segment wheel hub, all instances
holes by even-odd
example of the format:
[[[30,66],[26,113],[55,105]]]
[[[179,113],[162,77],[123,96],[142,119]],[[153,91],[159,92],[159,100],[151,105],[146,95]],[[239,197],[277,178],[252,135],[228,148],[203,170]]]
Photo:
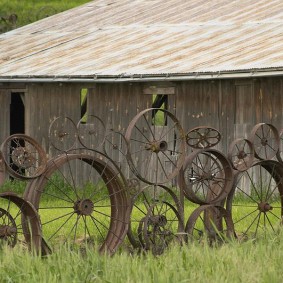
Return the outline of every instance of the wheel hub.
[[[17,231],[16,227],[14,227],[7,225],[1,225],[0,228],[0,238],[3,238],[15,235],[17,232]]]
[[[258,204],[258,208],[260,211],[265,213],[273,209],[273,208],[269,203],[265,202],[262,202]]]
[[[242,149],[241,152],[240,150],[237,156],[238,159],[243,159],[248,156],[247,155]]]
[[[167,220],[166,216],[162,215],[153,215],[155,216],[151,216],[149,219],[149,222],[151,225],[163,227],[167,224]]]
[[[261,145],[264,146],[268,145],[268,139],[264,137],[264,138],[261,139]]]
[[[78,200],[74,205],[74,209],[77,214],[82,215],[91,215],[94,209],[94,205],[92,201],[89,199],[85,199],[83,200]]]
[[[163,152],[167,150],[168,146],[167,142],[165,141],[154,141],[146,145],[146,150],[151,150],[151,151],[156,153],[161,152]]]

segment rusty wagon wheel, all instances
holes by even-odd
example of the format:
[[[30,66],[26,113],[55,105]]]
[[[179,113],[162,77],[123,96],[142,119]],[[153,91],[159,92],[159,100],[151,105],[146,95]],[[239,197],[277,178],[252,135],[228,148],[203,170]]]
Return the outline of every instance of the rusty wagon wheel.
[[[152,206],[158,202],[165,202],[171,206],[176,210],[177,219],[180,220],[174,223],[174,227],[175,231],[179,231],[181,236],[181,232],[184,231],[184,224],[181,203],[177,196],[173,191],[173,190],[163,185],[148,185],[140,190],[133,196],[132,201],[131,219],[127,235],[130,242],[134,248],[144,249],[146,244],[145,242],[143,229],[146,217],[148,216],[151,210]]]
[[[128,146],[127,155],[127,159],[132,170],[137,177],[144,182],[150,184],[163,184],[173,179],[178,173],[184,161],[185,155],[185,133],[176,117],[169,112],[163,109],[150,108],[142,111],[133,118],[126,131],[125,136]]]
[[[35,178],[41,175],[45,171],[46,167],[47,159],[45,151],[42,148],[35,140],[28,136],[23,134],[16,134],[10,136],[2,143],[1,147],[2,157],[7,167],[7,171],[13,176],[20,179],[24,179]]]
[[[170,244],[175,243],[182,244],[184,239],[184,231],[183,220],[181,216],[177,210],[173,205],[166,201],[157,201],[152,204],[148,210],[147,214],[143,221],[142,231],[140,231],[139,235],[142,235],[144,240],[144,246],[145,250],[149,250],[155,255],[161,255]]]
[[[225,199],[232,188],[233,180],[233,171],[229,161],[222,153],[214,149],[208,149],[204,150],[197,150],[188,155],[184,165],[179,175],[179,186],[183,191],[185,196],[191,201],[198,204],[215,204]]]
[[[278,131],[273,125],[264,123],[260,123],[256,125],[255,125],[250,134],[249,139],[252,143],[254,147],[255,155],[255,157],[261,160],[269,160],[273,158],[277,153],[279,149],[279,140],[280,140]]]
[[[205,126],[200,126],[202,127],[197,127],[192,129],[187,133],[186,137],[186,141],[189,146],[195,149],[201,149],[210,148],[216,145],[220,142],[221,138],[221,135],[219,131],[214,128]]]
[[[83,118],[78,122],[77,126],[78,138],[81,145],[89,149],[97,149],[103,144],[105,136],[105,130],[106,132],[105,126],[102,120],[98,117],[94,115],[89,115],[88,114],[86,122],[84,118]]]
[[[207,205],[201,205],[193,211],[188,220],[186,224],[185,231],[188,235],[189,240],[201,242],[206,240],[210,244],[221,242],[225,240],[234,236],[234,227],[232,219],[230,213],[221,206]]]
[[[228,157],[232,164],[233,168],[239,171],[244,171],[248,169],[253,164],[254,158],[254,150],[253,145],[249,140],[245,139],[235,139],[230,145],[228,151]]]
[[[49,127],[49,136],[50,144],[56,149],[60,151],[68,151],[74,148],[76,144],[78,132],[77,134],[77,127],[71,118],[67,117],[63,117],[61,116],[56,118],[52,121],[52,122]]]
[[[122,242],[127,232],[130,213],[130,208],[127,193],[127,189],[120,173],[115,166],[112,166],[110,160],[103,161],[101,156],[96,157],[88,153],[66,153],[49,160],[46,172],[40,177],[29,184],[25,192],[25,198],[34,204],[35,208],[39,211],[41,217],[43,233],[45,240],[43,250],[55,249],[62,244],[68,243],[75,247],[85,248],[87,246],[97,248],[101,253],[106,252],[113,255]]]
[[[238,174],[233,188],[227,198],[226,208],[231,213],[234,223],[236,232],[239,239],[253,238],[264,235],[269,231],[275,232],[282,222],[283,187],[282,178],[283,174],[283,170],[282,166],[279,162],[271,160],[265,160],[263,161],[259,161],[246,171]]]
[[[41,229],[39,217],[35,209],[29,202],[18,196],[12,192],[5,192],[0,194],[0,241],[1,245],[6,244],[11,247],[13,247],[19,243],[23,245],[27,245],[29,249],[34,251],[39,254],[41,249]],[[27,225],[30,229],[24,229]]]

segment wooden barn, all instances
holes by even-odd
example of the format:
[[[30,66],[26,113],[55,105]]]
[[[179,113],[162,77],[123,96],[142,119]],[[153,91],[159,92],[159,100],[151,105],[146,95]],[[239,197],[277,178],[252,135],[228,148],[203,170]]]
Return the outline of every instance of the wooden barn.
[[[134,116],[140,111],[149,107],[165,107],[178,118],[185,131],[197,126],[205,125],[218,129],[222,135],[221,148],[225,153],[230,142],[236,138],[245,137],[256,123],[263,122],[271,123],[279,129],[283,128],[283,2],[279,0],[189,0],[95,0],[81,6],[0,35],[0,142],[12,133],[26,133],[42,144],[46,151],[50,153],[50,145],[48,135],[49,124],[58,116],[67,116],[77,123],[85,113],[98,116],[108,127],[123,133]],[[87,92],[87,102],[82,101],[82,94]]]

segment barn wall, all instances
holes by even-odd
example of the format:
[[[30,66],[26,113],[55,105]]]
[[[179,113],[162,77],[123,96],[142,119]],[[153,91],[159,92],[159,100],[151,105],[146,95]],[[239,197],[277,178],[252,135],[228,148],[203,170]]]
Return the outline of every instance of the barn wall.
[[[9,136],[10,132],[10,103],[11,99],[10,92],[11,91],[3,89],[2,91],[0,88],[0,103],[1,107],[0,116],[0,143],[1,143]]]
[[[48,132],[49,134],[49,127],[52,121],[59,116],[71,118],[76,124],[80,118],[80,93],[81,89],[78,85],[70,84],[30,84],[25,97],[25,130],[26,134],[32,137],[41,144],[48,153],[52,155],[56,153],[49,141]]]

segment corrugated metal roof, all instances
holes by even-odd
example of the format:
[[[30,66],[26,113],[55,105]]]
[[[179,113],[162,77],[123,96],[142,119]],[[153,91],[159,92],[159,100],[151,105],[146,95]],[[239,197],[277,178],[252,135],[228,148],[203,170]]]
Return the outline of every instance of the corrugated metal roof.
[[[189,0],[97,0],[4,34],[0,35],[0,79],[11,78],[42,78],[47,77],[86,78],[109,77],[167,76],[205,73],[240,72],[251,70],[278,70],[283,72],[283,0]]]

